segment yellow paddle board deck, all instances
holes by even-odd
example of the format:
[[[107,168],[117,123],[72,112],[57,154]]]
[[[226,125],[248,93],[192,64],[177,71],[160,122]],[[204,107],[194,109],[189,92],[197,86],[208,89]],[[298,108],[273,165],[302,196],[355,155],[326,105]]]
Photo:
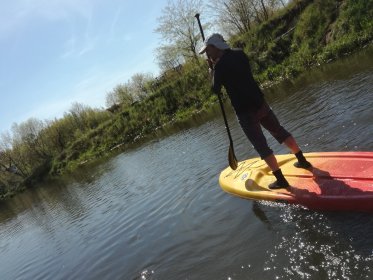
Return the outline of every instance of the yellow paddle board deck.
[[[239,162],[237,170],[233,170],[229,167],[222,171],[219,178],[219,183],[223,190],[231,194],[247,199],[277,201],[300,204],[310,209],[331,210],[344,210],[373,211],[373,152],[321,152],[317,153],[308,153],[304,155],[313,167],[308,170],[294,167],[296,160],[295,156],[291,154],[285,155],[277,155],[276,158],[283,173],[291,186],[286,189],[271,190],[267,186],[276,180],[267,164],[259,158],[254,158]]]

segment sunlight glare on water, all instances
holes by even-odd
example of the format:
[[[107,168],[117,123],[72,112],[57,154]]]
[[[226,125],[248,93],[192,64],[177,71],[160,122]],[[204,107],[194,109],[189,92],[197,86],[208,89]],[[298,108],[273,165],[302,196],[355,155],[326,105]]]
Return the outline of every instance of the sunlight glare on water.
[[[373,257],[372,251],[358,252],[352,244],[354,238],[346,236],[343,231],[339,232],[335,230],[344,226],[335,221],[332,214],[314,213],[310,215],[309,211],[297,209],[293,207],[286,207],[280,216],[283,223],[292,229],[292,233],[287,236],[282,236],[279,243],[274,247],[269,255],[269,259],[265,263],[266,271],[272,271],[280,279],[364,279],[364,275],[370,274]],[[354,221],[347,218],[343,223],[347,223],[349,227],[361,227],[361,222],[368,221],[372,221],[371,217],[362,215],[360,220]],[[288,259],[288,265],[283,267],[278,265],[278,259]],[[356,271],[361,271],[361,275],[357,278]],[[371,227],[361,230],[373,230]],[[318,266],[315,265],[315,259],[317,259]],[[368,248],[359,248],[359,250],[365,250]]]

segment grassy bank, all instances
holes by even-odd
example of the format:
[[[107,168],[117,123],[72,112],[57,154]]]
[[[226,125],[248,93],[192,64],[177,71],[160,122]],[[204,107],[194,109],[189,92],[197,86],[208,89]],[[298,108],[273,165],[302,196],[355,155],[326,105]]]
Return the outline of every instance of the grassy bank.
[[[207,67],[202,57],[199,62],[189,61],[177,69],[168,71],[148,84],[145,89],[146,97],[132,105],[121,104],[112,112],[91,109],[83,106],[78,106],[62,118],[45,124],[35,120],[19,126],[19,133],[13,136],[12,145],[4,148],[0,155],[0,164],[3,170],[0,174],[0,197],[4,198],[33,185],[47,176],[56,176],[76,169],[80,166],[98,158],[111,155],[114,151],[123,150],[147,136],[155,133],[158,129],[184,121],[199,112],[207,111],[218,99],[211,93]],[[229,40],[232,46],[243,48],[250,58],[255,78],[265,87],[284,79],[291,79],[311,68],[349,54],[371,43],[373,38],[373,1],[359,0],[304,0],[291,2],[286,8],[277,11],[268,21],[256,26],[246,33],[234,36]],[[17,171],[8,172],[11,166],[17,166]]]
[[[278,12],[276,16],[257,27],[251,32],[233,38],[232,43],[236,46],[243,46],[250,58],[257,80],[264,84],[288,78],[293,78],[307,69],[330,61],[346,55],[372,42],[373,34],[373,1],[333,0],[325,0],[323,1],[295,1],[286,8]]]

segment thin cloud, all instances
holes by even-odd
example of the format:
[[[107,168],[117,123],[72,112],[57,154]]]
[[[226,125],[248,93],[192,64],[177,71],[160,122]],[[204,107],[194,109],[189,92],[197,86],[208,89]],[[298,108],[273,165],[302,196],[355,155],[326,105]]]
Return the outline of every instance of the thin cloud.
[[[114,41],[117,27],[120,17],[122,11],[120,9],[118,10],[117,10],[113,19],[111,22],[109,32],[108,41],[110,42]]]
[[[23,30],[38,21],[49,21],[53,22],[60,21],[67,21],[72,18],[79,18],[89,22],[92,20],[94,1],[84,0],[56,0],[52,1],[42,0],[35,0],[31,1],[27,0],[19,0],[17,1],[7,1],[1,4],[0,13],[1,20],[0,31],[0,39],[6,37],[22,32]]]
[[[87,38],[82,42],[78,42],[77,39],[77,35],[73,35],[65,42],[64,47],[64,52],[60,55],[61,59],[65,59],[73,57],[73,58],[77,58],[82,56],[86,54],[95,49],[98,39],[97,41],[96,37],[92,38],[88,36],[86,36]]]
[[[59,56],[63,59],[72,57],[74,58],[78,58],[95,49],[99,41],[99,36],[95,32],[95,28],[93,25],[93,13],[92,11],[89,13],[87,13],[82,17],[76,15],[72,15],[64,21],[66,25],[68,25],[70,32],[70,37],[65,41],[64,48],[64,52]]]
[[[65,43],[64,46],[65,52],[60,57],[64,59],[67,58],[73,55],[74,51],[75,53],[76,40],[75,36],[71,36]]]

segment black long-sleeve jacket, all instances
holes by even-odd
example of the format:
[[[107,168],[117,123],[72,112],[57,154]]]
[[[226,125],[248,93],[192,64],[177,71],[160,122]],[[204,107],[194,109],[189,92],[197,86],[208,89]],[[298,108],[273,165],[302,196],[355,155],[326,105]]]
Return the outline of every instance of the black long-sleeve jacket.
[[[218,94],[219,94],[223,85],[230,98],[232,104],[237,114],[253,110],[256,111],[261,107],[264,101],[264,97],[262,92],[253,77],[248,57],[246,55],[241,49],[227,49],[214,67],[213,78],[213,91]]]

